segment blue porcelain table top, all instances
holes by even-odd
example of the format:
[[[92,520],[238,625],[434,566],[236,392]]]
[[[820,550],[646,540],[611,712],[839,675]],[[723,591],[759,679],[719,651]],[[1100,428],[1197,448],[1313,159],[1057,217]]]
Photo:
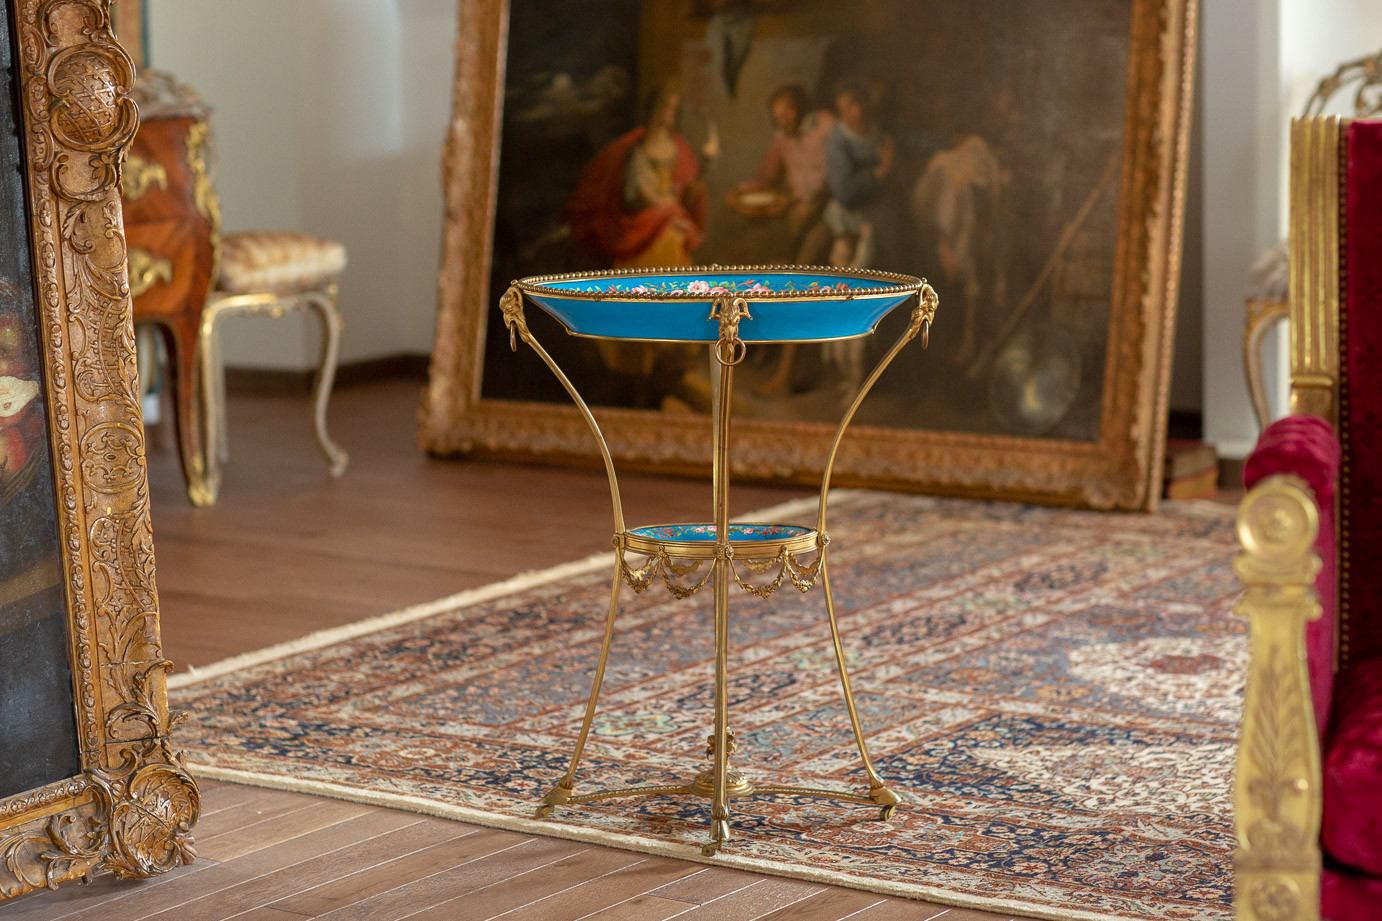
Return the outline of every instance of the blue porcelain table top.
[[[664,541],[693,542],[714,542],[716,538],[716,526],[712,524],[680,524],[649,526],[630,529],[630,535]],[[808,528],[792,525],[738,524],[731,523],[728,528],[730,541],[759,541],[786,540],[803,536],[812,533]]]
[[[868,335],[891,310],[916,296],[924,281],[915,277],[875,271],[803,266],[732,267],[695,266],[674,268],[645,268],[589,273],[529,277],[513,283],[574,335],[631,340],[709,342],[719,339],[719,323],[709,317],[716,301],[726,296],[743,297],[751,315],[739,324],[739,337],[746,342],[820,341]]]

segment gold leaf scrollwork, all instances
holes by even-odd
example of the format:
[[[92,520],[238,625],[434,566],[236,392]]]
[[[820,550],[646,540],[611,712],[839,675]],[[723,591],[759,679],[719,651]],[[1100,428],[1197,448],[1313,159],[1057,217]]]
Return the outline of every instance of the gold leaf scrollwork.
[[[129,154],[124,166],[121,179],[121,193],[124,200],[128,202],[138,201],[152,188],[167,190],[169,178],[166,167],[159,163],[147,160],[134,154]]]
[[[103,495],[114,496],[134,490],[145,475],[146,463],[139,432],[128,424],[111,422],[97,425],[87,432],[83,439],[82,468],[88,486]]]
[[[208,223],[213,254],[211,276],[214,280],[219,277],[222,235],[222,211],[213,178],[213,138],[209,122],[202,120],[195,123],[189,130],[187,140],[187,163],[192,175],[194,202],[198,212]]]
[[[97,782],[105,794],[108,819],[109,852],[103,866],[121,878],[145,878],[194,861],[196,856],[191,828],[201,813],[198,788],[180,764],[154,762],[143,766],[122,783]]]
[[[761,598],[769,598],[788,580],[799,592],[806,593],[817,583],[825,557],[825,545],[822,541],[809,563],[803,563],[796,553],[784,547],[772,559],[735,561],[732,545],[726,543],[716,547],[716,558],[726,562],[736,584],[748,594]],[[691,597],[701,590],[713,576],[713,568],[708,568],[697,581],[687,581],[703,567],[704,560],[695,560],[679,563],[662,546],[650,553],[641,565],[633,567],[626,560],[624,547],[616,540],[615,547],[622,579],[637,594],[642,594],[659,578],[673,597],[680,599]],[[739,569],[741,565],[751,573],[762,574],[776,570],[776,575],[767,583],[757,584],[743,577]]]
[[[108,200],[100,203],[74,202],[65,210],[62,228],[63,238],[75,255],[72,266],[73,277],[68,292],[69,314],[82,342],[109,343],[108,347],[84,349],[74,357],[74,383],[83,397],[93,402],[119,400],[132,407],[137,406],[136,377],[126,377],[134,373],[135,352],[132,327],[128,318],[130,289],[126,279],[126,253],[118,202]]]
[[[1304,109],[1307,115],[1320,115],[1329,107],[1330,99],[1341,90],[1356,83],[1352,100],[1353,116],[1361,118],[1372,117],[1382,113],[1382,51],[1341,63],[1334,73],[1321,80]]]
[[[1249,753],[1251,777],[1247,784],[1248,796],[1260,814],[1248,827],[1246,834],[1251,847],[1268,859],[1296,852],[1304,842],[1304,830],[1285,815],[1288,798],[1302,796],[1309,788],[1308,780],[1298,772],[1305,759],[1305,727],[1300,720],[1291,718],[1292,707],[1300,704],[1293,671],[1282,657],[1279,647],[1272,645],[1260,675],[1261,687],[1251,717],[1257,731],[1251,738]]]
[[[121,877],[149,877],[196,859],[192,829],[200,815],[200,794],[195,782],[187,773],[181,757],[172,750],[168,740],[171,722],[155,696],[155,684],[172,665],[164,659],[133,673],[134,677],[123,691],[124,702],[112,708],[106,717],[109,738],[130,740],[121,763],[110,772],[92,771],[89,775],[105,806],[109,849],[103,866]]]
[[[61,814],[50,817],[40,830],[16,834],[0,841],[0,857],[13,882],[0,878],[0,896],[9,897],[34,888],[55,888],[60,880],[76,877],[89,877],[101,863],[102,853],[99,830],[90,819],[69,814]]]
[[[135,248],[130,250],[128,260],[131,297],[138,298],[151,289],[161,280],[165,283],[171,283],[173,279],[173,265],[170,259],[156,257],[146,249]]]
[[[705,575],[695,582],[685,582],[687,578],[701,569],[703,561],[691,561],[685,564],[676,563],[664,548],[659,548],[639,567],[632,567],[626,561],[623,548],[619,547],[616,551],[622,579],[637,594],[643,594],[656,579],[660,578],[670,593],[677,599],[689,598],[701,590],[713,576],[713,568],[707,568]]]

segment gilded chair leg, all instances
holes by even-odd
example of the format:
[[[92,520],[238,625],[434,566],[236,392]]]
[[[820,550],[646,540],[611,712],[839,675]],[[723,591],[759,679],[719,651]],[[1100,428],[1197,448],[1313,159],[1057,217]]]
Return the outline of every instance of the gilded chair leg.
[[[214,382],[209,394],[209,399],[214,401],[215,413],[214,419],[217,444],[216,458],[222,465],[230,460],[228,429],[228,410],[224,356],[220,344],[218,332],[214,332],[209,338],[209,350],[205,354]],[[219,323],[219,316],[215,322]]]
[[[221,465],[227,457],[224,386],[224,374],[218,340],[220,312],[213,300],[204,307],[199,333],[202,424],[204,442],[205,478],[207,488],[213,497],[218,493],[221,480]]]
[[[322,321],[323,334],[322,357],[317,376],[314,401],[314,427],[317,440],[326,459],[332,476],[340,476],[345,472],[349,459],[347,453],[330,438],[327,429],[327,408],[339,359],[342,320],[338,305],[338,293],[336,285],[332,284],[324,292],[311,294],[307,299]]]
[[[208,481],[209,458],[204,448],[203,425],[198,378],[200,355],[198,331],[181,322],[177,327],[170,325],[159,325],[169,354],[170,376],[173,389],[174,413],[179,449],[189,499],[197,508],[215,504],[219,482]]]
[[[881,807],[879,819],[886,821],[891,818],[900,800],[898,796],[888,789],[871,762],[852,691],[836,615],[828,572],[828,561],[822,561],[820,575],[843,694],[858,749],[870,786],[869,797]]]
[[[544,818],[550,815],[555,807],[569,802],[574,790],[576,774],[593,721],[611,646],[622,584],[622,576],[619,563],[616,559],[610,603],[600,652],[590,694],[576,744],[568,770],[559,782],[544,798],[536,813],[536,818]]]

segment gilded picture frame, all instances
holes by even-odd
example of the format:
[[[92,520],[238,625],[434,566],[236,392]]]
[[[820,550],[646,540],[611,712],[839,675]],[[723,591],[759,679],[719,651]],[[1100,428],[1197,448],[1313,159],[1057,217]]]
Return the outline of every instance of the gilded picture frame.
[[[1100,355],[1097,438],[1081,440],[862,424],[851,433],[837,460],[835,483],[1112,509],[1153,510],[1160,496],[1175,310],[1178,289],[1197,14],[1196,0],[1127,0],[1128,54],[1121,155],[1108,169],[1117,198],[1106,345]],[[491,278],[510,34],[509,0],[469,0],[460,4],[453,114],[443,162],[446,212],[436,337],[429,382],[419,411],[419,446],[436,455],[466,454],[583,463],[596,461],[595,446],[577,409],[561,403],[485,395],[487,338],[493,338],[499,294]],[[627,467],[698,475],[709,469],[710,427],[699,414],[596,405],[595,411],[615,458]],[[818,480],[834,419],[778,421],[750,418],[735,422],[733,460],[736,476],[804,484]],[[920,360],[935,361],[957,300],[926,265],[901,265],[895,269],[929,276],[941,300],[931,351]],[[761,8],[765,14],[810,4],[794,0]],[[1039,35],[1032,35],[1033,55],[1052,54]],[[695,5],[684,3],[687,17],[703,15]]]
[[[70,675],[75,722],[77,771],[70,776],[0,798],[0,899],[106,871],[122,877],[148,877],[193,860],[191,830],[201,811],[197,786],[170,745],[165,673],[171,666],[161,651],[143,431],[136,381],[135,353],[119,189],[121,163],[138,126],[138,111],[129,97],[135,66],[113,35],[109,0],[6,0],[15,51],[11,76],[28,216],[27,236],[32,254],[36,330],[56,518],[55,551],[62,570],[54,582],[66,613],[67,658],[59,665]],[[0,720],[40,720],[43,714],[4,712]]]

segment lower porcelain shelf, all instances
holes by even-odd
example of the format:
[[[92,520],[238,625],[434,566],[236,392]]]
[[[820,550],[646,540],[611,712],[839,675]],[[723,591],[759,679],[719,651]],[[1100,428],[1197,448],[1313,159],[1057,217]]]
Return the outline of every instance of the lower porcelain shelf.
[[[682,559],[715,559],[717,543],[717,529],[715,524],[676,524],[646,526],[628,530],[624,535],[624,548],[630,552],[651,555],[663,552],[672,557]],[[813,550],[819,546],[818,531],[801,526],[777,524],[731,524],[728,529],[728,540],[738,559],[774,559],[784,550],[794,554]]]

